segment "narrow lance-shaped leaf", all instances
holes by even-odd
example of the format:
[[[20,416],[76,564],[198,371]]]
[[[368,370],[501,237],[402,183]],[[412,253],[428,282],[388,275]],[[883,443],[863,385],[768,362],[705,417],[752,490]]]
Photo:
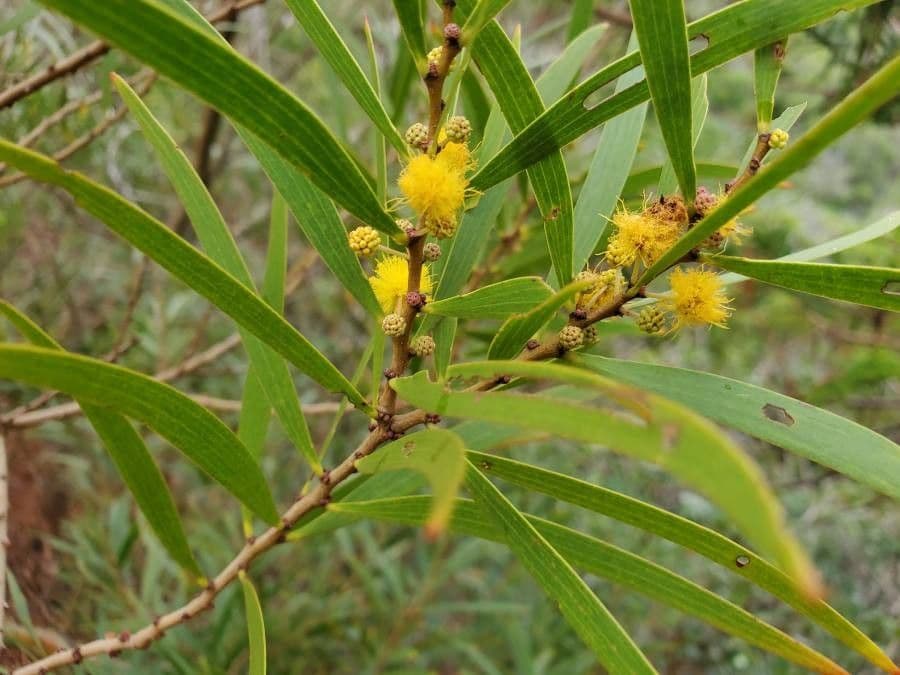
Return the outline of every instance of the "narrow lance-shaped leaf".
[[[328,63],[363,110],[382,133],[387,141],[393,146],[401,157],[408,155],[408,147],[385,110],[377,94],[347,46],[327,17],[316,0],[286,0],[286,3],[315,46],[318,52]]]
[[[496,529],[504,533],[504,540],[542,588],[556,603],[569,624],[611,674],[635,675],[657,672],[609,611],[578,575],[569,563],[475,466],[469,463],[466,475],[467,484],[477,503]]]
[[[604,127],[575,206],[574,227],[574,270],[581,270],[598,246],[603,247],[609,227],[609,220],[624,189],[636,154],[647,112],[647,104],[643,103],[611,120]],[[617,94],[643,79],[643,68],[636,68],[618,78],[615,90]],[[629,50],[637,48],[636,38],[633,33],[629,43]]]
[[[748,580],[789,605],[875,664],[888,672],[894,672],[896,667],[882,650],[858,628],[822,600],[809,598],[789,576],[745,547],[717,532],[687,519],[621,493],[546,469],[490,454],[468,451],[468,459],[484,472],[526,489],[535,491],[604,515],[666,539],[708,558],[731,572]]]
[[[517,133],[545,110],[541,98],[525,66],[512,43],[495,20],[486,24],[471,48],[477,64],[488,83],[512,131]],[[529,170],[528,175],[544,220],[544,226],[551,258],[561,282],[566,283],[572,278],[573,210],[571,191],[564,161],[561,153],[555,153]],[[460,0],[456,8],[465,16],[473,5],[473,0]]]
[[[88,420],[97,432],[141,511],[164,547],[176,562],[196,578],[200,578],[202,574],[191,551],[175,504],[167,484],[143,440],[128,420],[107,408],[83,402],[82,407]],[[19,333],[35,346],[53,350],[64,351],[63,347],[26,316],[7,302],[0,300],[0,312],[15,326]]]
[[[587,29],[565,47],[563,51],[547,68],[537,79],[535,83],[544,105],[551,105],[566,93],[572,86],[587,59],[597,46],[598,42],[605,32],[607,28],[606,24],[598,24]]]
[[[254,284],[244,260],[221,214],[203,182],[191,163],[140,98],[121,77],[113,74],[113,82],[159,159],[167,176],[178,194],[201,243],[214,261],[250,290],[254,289]],[[254,373],[260,380],[262,390],[277,414],[287,435],[318,474],[322,472],[288,367],[284,360],[248,331],[241,328],[242,342],[247,350]]]
[[[67,171],[51,159],[0,139],[0,161],[5,161],[39,181],[58,186],[70,193],[79,205],[209,301],[312,378],[328,389],[345,393],[353,404],[365,410],[369,408],[362,396],[336,368],[288,322],[246,287],[154,218],[112,191],[75,172]]]
[[[505,318],[511,315],[524,313],[546,300],[554,293],[540,277],[519,277],[484,286],[466,294],[430,303],[425,306],[425,313],[463,318]]]
[[[469,15],[464,24],[462,29],[463,39],[463,44],[468,44],[474,41],[484,26],[494,18],[511,0],[477,0],[477,3]]]
[[[756,464],[719,429],[683,406],[652,394],[643,394],[650,417],[636,420],[604,409],[540,395],[521,395],[504,392],[480,392],[454,391],[437,383],[429,382],[424,372],[413,376],[392,380],[391,385],[405,401],[445,417],[491,421],[593,444],[600,444],[614,451],[658,465],[677,478],[700,492],[725,512],[739,529],[766,554],[771,556],[812,595],[821,593],[818,576],[800,545],[787,527],[781,507]],[[531,368],[537,377],[546,378],[552,371],[556,380],[582,386],[590,373],[578,373],[577,369],[553,364],[532,364],[522,361],[487,363],[493,372],[527,376]],[[599,378],[595,388],[604,392],[610,391],[606,378]],[[464,372],[465,364],[452,367],[451,372]]]
[[[801,455],[867,484],[884,493],[900,499],[900,447],[888,439],[852,421],[790,397],[753,385],[710,373],[657,365],[584,355],[581,359],[585,365],[607,376],[674,398],[708,418]]]
[[[772,260],[758,260],[720,255],[716,256],[704,256],[704,260],[726,270],[773,285],[805,293],[892,311],[900,311],[900,269],[877,267],[842,265],[802,262],[783,262]]]
[[[570,299],[577,293],[586,287],[586,282],[573,282],[527,312],[509,317],[503,324],[491,343],[489,350],[489,359],[503,359],[512,357],[522,350],[528,340],[538,331],[551,320],[555,313]]]
[[[774,109],[776,88],[782,69],[787,47],[788,39],[784,38],[773,43],[757,49],[754,53],[754,90],[756,98],[757,116],[757,128],[760,133],[767,132],[772,121]]]
[[[427,536],[434,538],[444,531],[450,518],[455,501],[466,472],[465,448],[460,438],[450,431],[435,428],[415,433],[409,436],[385,445],[376,452],[356,462],[355,466],[360,473],[368,475],[397,470],[411,470],[421,473],[427,478],[432,490],[432,504],[425,531]]]
[[[262,608],[255,588],[245,571],[240,571],[239,577],[243,591],[245,614],[247,621],[249,652],[249,658],[248,671],[249,675],[266,675],[267,658],[265,626]]]
[[[269,524],[278,522],[278,514],[265,480],[253,457],[228,427],[210,412],[170,386],[137,372],[98,360],[48,349],[6,344],[0,344],[0,377],[23,382],[39,387],[59,390],[78,400],[97,406],[107,407],[146,424],[184,453],[187,457]]]
[[[586,132],[649,99],[650,95],[645,80],[596,104],[589,98],[597,91],[641,63],[639,52],[631,52],[587,78],[567,95],[533,121],[471,179],[472,187],[483,190],[523,170],[576,139]],[[805,0],[801,2],[785,2],[781,0],[743,0],[689,24],[687,33],[691,39],[703,37],[708,46],[691,57],[691,73],[695,77],[747,52],[775,41],[788,34],[804,30],[830,18],[840,10],[849,11],[872,4],[878,0]]]
[[[706,121],[709,105],[707,94],[707,75],[703,74],[692,81],[691,88],[692,134],[692,148],[696,147]],[[673,166],[670,159],[663,166],[659,179],[658,194],[665,195],[674,192],[678,185]]]
[[[584,572],[592,574],[674,608],[760,648],[816,672],[847,673],[841,667],[823,655],[712,592],[658,565],[603,541],[538,517],[525,514],[527,520],[570,565]],[[341,515],[367,518],[416,526],[425,521],[427,505],[426,498],[413,496],[364,501],[334,503],[328,508]],[[506,541],[503,533],[483,517],[481,508],[468,500],[458,500],[451,524],[451,532],[501,542]],[[474,458],[471,463],[482,468]]]
[[[384,135],[373,130],[373,142],[376,165],[376,195],[381,203],[385,204],[387,200],[387,149]],[[380,103],[382,99],[381,79],[374,38],[368,18],[364,18],[363,28],[366,42],[369,65],[369,74],[374,92]],[[404,148],[403,156],[408,150]]]
[[[400,234],[393,219],[385,212],[356,162],[312,111],[285,88],[225,43],[182,14],[150,0],[107,0],[95,3],[78,0],[41,0],[42,4],[67,16],[195,94],[235,122],[249,129],[288,162],[308,175],[315,184],[361,220],[389,234]]]
[[[696,172],[693,155],[691,95],[691,69],[685,13],[683,0],[630,0],[631,11],[646,75],[646,80],[669,157],[684,198],[689,204],[693,202],[696,191]]]
[[[422,15],[422,2],[418,0],[392,0],[399,21],[404,39],[410,52],[420,71],[424,72],[424,66],[426,50],[426,45],[424,29],[424,19]]]
[[[732,192],[722,204],[685,234],[672,248],[653,265],[645,271],[634,287],[639,288],[647,284],[711,234],[793,174],[806,166],[828,146],[900,92],[900,56],[895,56],[867,81],[836,106],[799,140],[793,143],[754,177]]]

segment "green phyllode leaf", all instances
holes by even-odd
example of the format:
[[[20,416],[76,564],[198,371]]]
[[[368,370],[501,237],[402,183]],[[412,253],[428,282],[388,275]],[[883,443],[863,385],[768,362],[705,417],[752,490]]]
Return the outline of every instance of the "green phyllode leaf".
[[[247,624],[249,651],[249,658],[248,671],[249,675],[266,675],[267,655],[265,628],[263,612],[257,592],[252,582],[245,572],[241,571],[239,577],[243,592],[244,605]]]
[[[467,294],[433,302],[425,306],[425,313],[470,319],[485,318],[499,318],[504,319],[511,315],[525,313],[554,294],[552,290],[540,277],[517,277],[481,287]]]

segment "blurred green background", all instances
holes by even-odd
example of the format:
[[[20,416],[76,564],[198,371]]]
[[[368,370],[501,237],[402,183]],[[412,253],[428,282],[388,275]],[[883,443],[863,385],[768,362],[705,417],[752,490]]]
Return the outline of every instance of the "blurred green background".
[[[512,673],[526,675],[603,672],[518,563],[499,545],[455,538],[432,544],[410,529],[364,522],[327,537],[278,548],[252,567],[267,621],[270,673]],[[14,432],[8,439],[12,480],[11,614],[23,638],[75,641],[143,624],[183,601],[193,590],[149,534],[89,425],[77,418]],[[150,374],[171,367],[234,333],[231,322],[152,264],[141,278],[142,258],[57,192],[22,182],[0,188],[0,294],[38,321],[70,350],[98,356],[133,338],[119,362]],[[605,332],[597,352],[697,368],[753,382],[833,410],[897,440],[900,431],[900,320],[885,313],[746,283],[733,288],[736,310],[728,330],[686,331],[671,339],[652,339],[626,330]],[[900,510],[887,497],[776,448],[741,436],[740,441],[763,467],[830,588],[830,601],[895,657],[900,656]],[[840,141],[745,218],[755,231],[740,252],[770,258],[859,229],[900,205],[900,107],[896,102]],[[775,108],[809,104],[792,133],[796,137],[897,49],[900,3],[888,0],[792,38]],[[372,167],[372,129],[281,3],[269,0],[226,25],[236,47],[302,97]],[[712,589],[833,657],[854,673],[874,673],[854,654],[766,595],[694,554],[594,514],[509,488],[516,506],[593,534],[652,559]],[[593,578],[587,579],[662,673],[795,673],[795,668],[684,616]],[[245,673],[246,637],[240,589],[224,591],[212,613],[170,633],[150,650],[90,664],[89,673]],[[34,147],[50,154],[81,138],[119,107],[107,73],[137,74],[140,66],[113,52],[95,63],[0,112],[0,137],[19,140],[50,114],[71,102],[72,113],[37,139]],[[706,500],[681,488],[656,468],[567,442],[538,442],[504,452],[646,499],[736,537],[734,530]],[[301,285],[287,299],[288,318],[348,374],[369,341],[366,320],[293,227],[289,260]],[[169,186],[135,126],[125,118],[67,160],[66,165],[87,172],[191,237]],[[210,186],[257,277],[261,274],[271,190],[262,173],[225,122],[208,147]],[[151,435],[201,564],[210,571],[224,565],[241,543],[240,515],[235,503]],[[426,99],[423,87],[405,77],[401,38],[389,1],[326,0],[322,5],[361,61],[365,60],[364,18],[372,24],[382,75],[399,128],[423,118]],[[28,0],[5,0],[0,7],[0,91],[92,40]],[[756,131],[750,55],[709,74],[710,113],[698,146],[698,159],[736,165]],[[481,266],[485,280],[547,269],[540,217],[520,185],[507,201],[493,235],[506,254]],[[536,77],[561,53],[571,29],[572,1],[517,0],[501,14],[501,23],[510,31],[521,28],[523,57]],[[149,106],[192,157],[211,121],[207,110],[167,82],[156,82],[146,98]],[[240,399],[247,358],[236,348],[173,383],[181,390],[232,401]],[[630,31],[625,3],[596,0],[591,23],[608,22],[582,72],[589,73],[623,53]],[[263,466],[283,502],[309,477],[302,460],[273,424]],[[900,242],[897,233],[838,255],[838,262],[897,266]],[[364,433],[363,418],[351,414],[341,422],[325,463],[337,462]],[[597,130],[565,150],[576,194],[597,140]],[[634,169],[658,165],[665,154],[651,110]],[[38,393],[0,381],[0,415]],[[472,325],[462,353],[478,354],[493,324]],[[297,380],[303,403],[330,401],[304,377]],[[315,440],[324,439],[334,417],[322,413],[309,417]],[[697,18],[727,2],[687,1],[688,17]],[[22,650],[0,651],[0,666],[21,663]],[[138,299],[128,333],[119,330],[132,297]],[[219,2],[196,2],[208,12]]]

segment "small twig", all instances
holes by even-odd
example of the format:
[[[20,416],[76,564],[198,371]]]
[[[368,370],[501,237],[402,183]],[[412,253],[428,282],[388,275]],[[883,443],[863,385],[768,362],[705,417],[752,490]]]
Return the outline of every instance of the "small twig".
[[[765,132],[757,135],[757,144],[749,163],[740,176],[726,184],[726,192],[729,193],[733,191],[755,176],[761,166],[764,159],[770,150],[769,141],[772,134]]]
[[[0,93],[0,110],[10,106],[16,102],[34,93],[53,81],[75,72],[94,61],[108,52],[111,46],[102,41],[96,41],[73,53],[69,56],[51,65],[41,72],[12,86]],[[256,5],[263,4],[267,0],[234,0],[207,16],[207,20],[213,23],[233,20],[238,13]]]
[[[427,146],[434,152],[436,152],[437,132],[444,105],[443,96],[443,86],[453,61],[461,50],[459,26],[452,21],[452,16],[455,5],[455,0],[444,0],[443,6],[444,40],[441,59],[439,63],[429,63],[427,72],[423,78],[429,95],[429,117]]]

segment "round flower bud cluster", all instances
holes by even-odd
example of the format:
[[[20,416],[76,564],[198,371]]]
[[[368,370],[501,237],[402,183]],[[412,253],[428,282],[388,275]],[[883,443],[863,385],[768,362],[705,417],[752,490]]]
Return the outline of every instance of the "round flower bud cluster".
[[[563,328],[558,335],[560,346],[566,350],[571,350],[581,346],[584,341],[584,332],[580,327],[570,325]]]
[[[442,251],[440,245],[434,242],[430,242],[425,244],[423,251],[423,254],[426,261],[431,262],[437,261],[441,256]]]
[[[463,116],[454,116],[450,118],[445,126],[445,131],[447,139],[452,142],[465,144],[469,141],[471,134],[471,125],[467,118]]]
[[[431,235],[439,239],[445,239],[453,236],[458,226],[458,222],[455,218],[433,217],[426,216],[423,221],[423,228]]]
[[[424,151],[427,147],[428,134],[428,130],[426,126],[420,122],[416,122],[409,127],[405,134],[405,140],[410,147]]]
[[[620,268],[616,267],[599,272],[586,270],[576,275],[575,281],[590,282],[590,286],[579,293],[576,299],[576,308],[588,312],[604,306],[611,302],[622,294],[626,288],[626,283]]]
[[[782,129],[775,129],[770,133],[768,143],[769,147],[773,149],[783,149],[787,144],[789,140],[789,133]]]
[[[394,313],[390,313],[385,316],[382,322],[382,329],[386,336],[393,337],[397,337],[403,334],[406,329],[406,321],[400,314]]]
[[[426,357],[430,355],[435,351],[436,345],[434,339],[430,336],[424,334],[413,339],[410,344],[410,351],[413,355],[421,357]]]
[[[360,257],[368,257],[373,255],[378,249],[381,244],[381,237],[375,229],[369,226],[361,226],[351,231],[348,236],[349,244],[352,250]]]
[[[663,311],[655,305],[653,305],[642,310],[638,315],[636,320],[636,324],[639,329],[644,332],[653,335],[658,335],[664,332],[666,328],[666,317]]]
[[[590,345],[594,344],[598,341],[599,337],[598,332],[596,326],[592,325],[583,329],[583,341],[585,345]]]

